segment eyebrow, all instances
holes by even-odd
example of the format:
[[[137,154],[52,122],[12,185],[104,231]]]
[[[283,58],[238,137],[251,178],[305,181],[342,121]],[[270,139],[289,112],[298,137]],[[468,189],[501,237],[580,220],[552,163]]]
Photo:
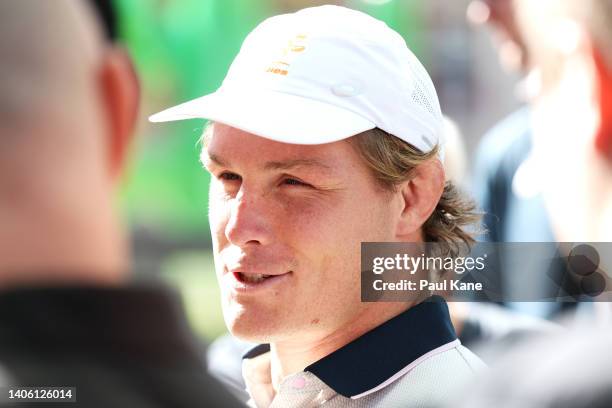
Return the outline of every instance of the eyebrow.
[[[214,154],[215,153],[206,152],[206,150],[204,150],[201,155],[201,162],[206,165],[207,158],[212,162],[217,165],[220,166],[228,167],[227,163],[220,157],[219,156]]]
[[[314,159],[289,159],[291,160],[279,161],[274,161],[268,162],[264,165],[264,169],[269,170],[288,170],[297,167],[316,167],[321,168],[327,170],[331,170],[331,167],[324,163],[318,160]]]
[[[332,170],[332,167],[316,159],[288,159],[290,160],[276,161],[270,161],[265,163],[263,167],[266,170],[289,170],[298,167],[311,167],[318,168],[329,171]],[[220,166],[229,167],[229,163],[218,155],[209,152],[202,155],[204,159],[206,157],[215,164]]]

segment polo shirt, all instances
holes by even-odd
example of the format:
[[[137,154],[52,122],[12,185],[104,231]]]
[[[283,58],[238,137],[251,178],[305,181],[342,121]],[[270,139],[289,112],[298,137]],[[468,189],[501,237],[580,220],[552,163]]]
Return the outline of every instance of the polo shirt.
[[[306,367],[303,371],[290,375],[283,379],[276,394],[272,389],[270,367],[270,345],[259,345],[248,351],[243,358],[243,374],[250,397],[249,406],[260,408],[315,407],[430,407],[448,403],[459,387],[472,377],[474,373],[485,367],[481,360],[461,344],[453,328],[446,303],[441,297],[433,296],[423,302],[412,307],[323,358]]]

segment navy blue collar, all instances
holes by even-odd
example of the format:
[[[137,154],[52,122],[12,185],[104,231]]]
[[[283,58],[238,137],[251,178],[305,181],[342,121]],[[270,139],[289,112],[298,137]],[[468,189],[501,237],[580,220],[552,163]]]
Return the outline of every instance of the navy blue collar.
[[[380,385],[414,361],[425,354],[457,339],[449,314],[447,304],[440,296],[433,296],[420,303],[377,327],[332,353],[305,368],[338,393],[346,397],[352,397],[366,392]],[[269,351],[269,345],[262,344],[248,351],[243,358],[252,358]]]

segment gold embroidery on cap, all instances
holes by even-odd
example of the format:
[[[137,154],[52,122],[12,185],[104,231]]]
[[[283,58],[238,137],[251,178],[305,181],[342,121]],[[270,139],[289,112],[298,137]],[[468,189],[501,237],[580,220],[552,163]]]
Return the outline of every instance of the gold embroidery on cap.
[[[306,48],[307,35],[303,34],[299,34],[289,40],[287,46],[282,49],[280,59],[273,62],[266,70],[266,72],[274,74],[286,76],[288,73],[292,61],[298,54],[303,52]]]

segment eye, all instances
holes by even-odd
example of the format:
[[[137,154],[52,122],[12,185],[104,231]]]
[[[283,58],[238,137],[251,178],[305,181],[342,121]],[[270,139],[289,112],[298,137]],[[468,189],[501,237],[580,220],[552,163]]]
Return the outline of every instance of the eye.
[[[288,185],[294,186],[311,187],[310,185],[294,178],[286,178],[283,180],[283,184]]]
[[[223,172],[217,177],[221,180],[226,181],[240,181],[241,179],[242,178],[238,175],[234,173],[228,172]]]

